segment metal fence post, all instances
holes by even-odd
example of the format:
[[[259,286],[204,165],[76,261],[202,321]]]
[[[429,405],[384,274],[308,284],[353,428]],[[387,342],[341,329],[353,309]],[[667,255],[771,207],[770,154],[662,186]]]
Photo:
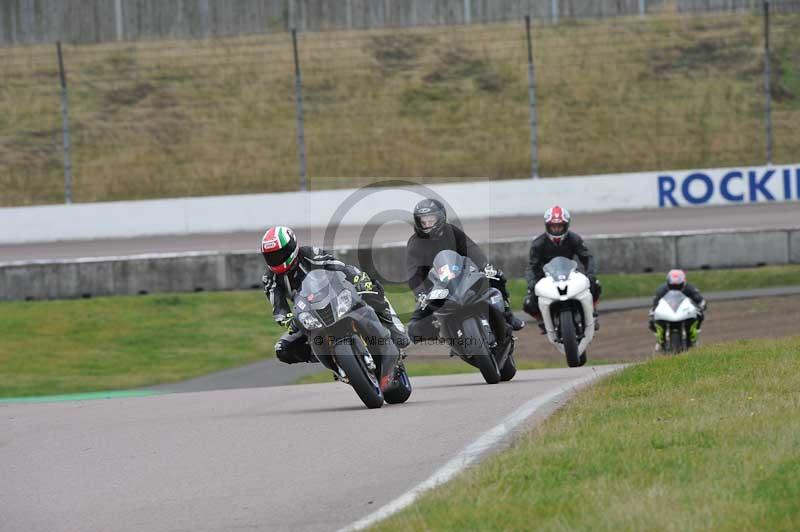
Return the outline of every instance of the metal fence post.
[[[292,34],[292,39],[295,69],[296,93],[297,136],[300,166],[300,190],[305,192],[308,188],[307,185],[306,154],[304,132],[304,119],[302,89],[302,81],[297,42],[297,31],[294,27],[291,32]]]
[[[551,12],[552,22],[554,25],[558,24],[559,20],[559,9],[558,0],[551,0]]]
[[[463,4],[464,22],[466,24],[470,24],[471,22],[471,0],[463,0]]]
[[[115,9],[115,16],[116,38],[117,41],[122,41],[124,33],[123,25],[122,8],[122,0],[116,0],[114,5]]]
[[[200,18],[200,35],[204,38],[208,38],[211,34],[211,26],[210,7],[209,0],[200,0],[198,6]]]
[[[771,110],[771,79],[770,56],[770,8],[769,1],[765,0],[763,4],[764,12],[764,35],[765,39],[764,52],[764,79],[765,101],[765,116],[766,138],[766,160],[768,165],[772,165],[773,155],[773,136]]]
[[[61,42],[58,40],[56,44],[61,88],[61,100],[62,120],[63,142],[64,176],[64,188],[65,204],[72,204],[72,173],[71,154],[68,93],[66,79],[66,74],[64,66]]]
[[[639,12],[640,16],[645,16],[646,14],[646,0],[639,0]]]
[[[530,15],[526,15],[525,20],[528,54],[528,74],[529,96],[530,118],[531,146],[531,169],[532,175],[531,177],[535,179],[539,177],[538,164],[537,120],[536,109],[535,75],[531,32]]]

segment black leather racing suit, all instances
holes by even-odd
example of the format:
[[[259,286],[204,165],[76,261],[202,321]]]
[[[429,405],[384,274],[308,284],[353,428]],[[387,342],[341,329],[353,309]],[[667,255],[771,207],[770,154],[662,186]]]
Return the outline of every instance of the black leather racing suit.
[[[391,306],[385,297],[383,288],[379,282],[368,279],[358,268],[345,264],[337,259],[330,253],[317,247],[301,246],[298,252],[298,261],[295,267],[284,274],[276,274],[267,268],[262,280],[263,288],[266,296],[273,308],[273,316],[276,322],[290,329],[279,338],[275,348],[278,359],[286,363],[291,363],[315,361],[305,334],[296,327],[290,302],[294,302],[294,294],[300,290],[303,281],[309,271],[320,269],[342,272],[354,286],[365,302],[374,309],[377,315],[390,331],[395,342],[401,349],[408,344],[404,331]]]
[[[422,294],[427,294],[431,287],[427,277],[434,259],[439,252],[445,250],[451,250],[471,259],[479,269],[483,270],[489,262],[486,256],[477,244],[473,241],[459,228],[446,222],[442,230],[442,235],[436,239],[416,232],[408,240],[407,247],[406,268],[409,286],[417,298]],[[434,326],[432,316],[434,309],[430,306],[417,304],[408,327],[408,334],[414,342],[438,338],[438,332]],[[509,297],[506,286],[506,280],[502,271],[496,268],[495,279],[490,279],[491,286],[498,289],[502,293],[507,309]]]
[[[554,258],[561,257],[577,260],[583,268],[583,272],[590,278],[590,288],[594,301],[597,302],[601,293],[601,288],[595,277],[596,271],[595,260],[581,237],[577,234],[570,231],[561,239],[560,244],[555,244],[545,232],[533,240],[529,253],[529,262],[525,274],[528,287],[528,293],[523,304],[523,310],[538,320],[541,320],[541,316],[536,298],[534,294],[534,288],[537,282],[545,277],[543,267]]]

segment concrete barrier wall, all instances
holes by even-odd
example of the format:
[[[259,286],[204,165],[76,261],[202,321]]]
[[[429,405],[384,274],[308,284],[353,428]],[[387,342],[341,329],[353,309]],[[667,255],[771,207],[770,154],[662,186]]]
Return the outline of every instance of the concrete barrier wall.
[[[789,259],[790,263],[800,263],[800,230],[790,231],[789,244]]]
[[[0,264],[0,300],[35,300],[142,294],[149,293],[260,289],[264,266],[260,254],[186,253],[185,254],[144,256]],[[765,264],[800,264],[800,228],[763,231],[714,232],[595,236],[587,239],[601,273],[621,273],[662,272],[674,267],[689,269],[732,267],[750,267]],[[376,277],[389,282],[404,283],[406,279],[404,245],[372,249],[343,249],[336,252],[343,262],[358,265]],[[484,248],[493,263],[499,266],[509,278],[523,276],[528,262],[529,240],[514,240],[485,244]]]
[[[743,263],[766,264],[785,264],[789,262],[789,243],[790,233],[786,231],[761,231],[746,233],[738,232],[734,233],[686,235],[677,237],[677,244],[678,262],[686,269],[735,267]]]
[[[372,224],[378,221],[408,221],[414,205],[422,198],[438,196],[446,205],[451,219],[481,219],[499,215],[512,216],[541,212],[568,197],[573,212],[594,212],[627,209],[650,209],[799,201],[800,197],[800,164],[770,167],[752,167],[634,173],[611,175],[455,183],[424,186],[412,182],[390,181],[369,188],[244,195],[7,208],[0,208],[0,244],[122,238],[157,235],[205,234],[263,230],[266,226],[281,224],[297,228]]]

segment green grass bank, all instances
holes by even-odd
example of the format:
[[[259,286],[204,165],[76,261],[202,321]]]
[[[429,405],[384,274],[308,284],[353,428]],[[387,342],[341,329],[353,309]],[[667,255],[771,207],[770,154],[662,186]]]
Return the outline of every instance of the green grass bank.
[[[489,459],[447,485],[422,497],[417,503],[373,529],[378,530],[738,530],[796,530],[800,524],[800,359],[800,336],[782,340],[742,342],[705,347],[684,356],[655,358],[580,393],[562,410],[519,439],[511,449]]]

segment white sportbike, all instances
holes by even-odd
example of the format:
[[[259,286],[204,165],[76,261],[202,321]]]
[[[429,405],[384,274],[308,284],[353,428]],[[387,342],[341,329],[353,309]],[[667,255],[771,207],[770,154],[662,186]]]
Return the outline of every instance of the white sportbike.
[[[538,304],[546,329],[548,340],[565,356],[570,367],[579,367],[586,363],[586,349],[593,338],[595,331],[593,312],[593,299],[590,289],[589,277],[578,271],[578,264],[573,260],[562,257],[556,257],[543,267],[545,275],[535,286],[534,291],[538,299]]]
[[[687,350],[697,342],[699,334],[700,311],[693,301],[680,290],[670,290],[661,298],[653,312],[652,318],[655,324],[655,331],[659,348],[662,352],[677,353]]]

